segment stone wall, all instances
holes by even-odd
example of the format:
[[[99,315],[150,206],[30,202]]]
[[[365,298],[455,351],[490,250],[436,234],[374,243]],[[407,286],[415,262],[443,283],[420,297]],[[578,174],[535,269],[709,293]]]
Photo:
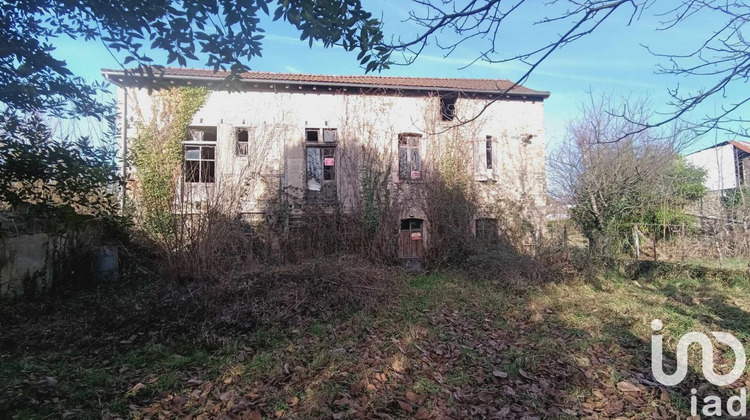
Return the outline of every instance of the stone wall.
[[[725,191],[717,190],[714,191],[708,191],[699,201],[692,204],[686,209],[686,213],[699,217],[700,220],[707,219],[725,219],[727,212],[721,200]]]
[[[33,219],[18,214],[5,212],[0,214],[0,297],[30,296],[48,291],[53,288],[65,284],[82,284],[93,281],[92,263],[90,251],[99,247],[101,237],[90,230],[83,232],[47,233],[53,230],[43,220]]]

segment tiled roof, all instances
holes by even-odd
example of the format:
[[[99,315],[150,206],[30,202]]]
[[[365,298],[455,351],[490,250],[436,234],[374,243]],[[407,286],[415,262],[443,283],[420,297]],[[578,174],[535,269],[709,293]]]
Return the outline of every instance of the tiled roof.
[[[284,82],[341,86],[426,90],[432,89],[439,90],[451,90],[467,92],[481,92],[488,93],[505,91],[513,86],[513,82],[506,79],[481,79],[447,78],[399,77],[394,77],[363,75],[346,76],[340,75],[322,75],[249,71],[241,74],[242,80],[251,81]],[[220,71],[215,73],[209,69],[181,68],[166,67],[164,71],[164,78],[181,78],[222,79],[229,75],[229,71]],[[547,98],[550,92],[537,91],[519,85],[513,88],[509,93],[515,95],[526,95]],[[116,70],[102,69],[102,73],[110,79],[114,76],[139,75],[122,70]]]
[[[747,153],[750,153],[750,143],[742,141],[730,140],[732,141],[726,141],[718,143],[712,145],[695,151],[686,155],[688,156],[711,149],[721,147],[728,145],[731,145]]]
[[[750,153],[750,144],[746,143],[747,142],[735,141],[729,141],[729,143],[743,151],[747,153]]]

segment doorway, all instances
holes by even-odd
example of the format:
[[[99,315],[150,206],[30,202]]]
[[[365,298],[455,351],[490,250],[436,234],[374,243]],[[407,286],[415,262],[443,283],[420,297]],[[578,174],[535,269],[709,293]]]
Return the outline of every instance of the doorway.
[[[423,219],[408,218],[410,219],[402,219],[401,222],[399,246],[399,254],[400,258],[422,258],[424,253],[423,242],[424,242],[423,231]]]

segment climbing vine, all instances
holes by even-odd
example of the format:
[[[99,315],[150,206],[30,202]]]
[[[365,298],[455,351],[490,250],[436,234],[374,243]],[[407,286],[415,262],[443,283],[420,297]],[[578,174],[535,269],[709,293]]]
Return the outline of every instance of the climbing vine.
[[[197,111],[206,103],[209,91],[204,87],[178,87],[159,91],[153,94],[152,117],[146,121],[139,115],[138,133],[132,144],[132,163],[137,169],[136,176],[137,182],[135,195],[138,205],[142,227],[149,233],[159,237],[170,233],[173,228],[171,216],[179,178],[181,173],[182,151],[182,141],[186,138],[189,124]],[[143,113],[138,108],[136,113]]]

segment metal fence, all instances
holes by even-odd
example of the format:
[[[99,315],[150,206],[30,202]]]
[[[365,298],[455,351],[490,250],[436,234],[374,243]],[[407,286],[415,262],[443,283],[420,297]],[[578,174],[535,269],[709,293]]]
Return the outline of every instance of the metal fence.
[[[555,245],[565,248],[575,247],[587,249],[591,253],[619,258],[692,263],[723,268],[727,267],[747,269],[750,262],[750,223],[732,220],[711,219],[705,218],[693,223],[670,224],[646,223],[624,223],[610,228],[607,233],[591,239],[582,234],[572,222],[566,221],[548,226],[547,240]]]

